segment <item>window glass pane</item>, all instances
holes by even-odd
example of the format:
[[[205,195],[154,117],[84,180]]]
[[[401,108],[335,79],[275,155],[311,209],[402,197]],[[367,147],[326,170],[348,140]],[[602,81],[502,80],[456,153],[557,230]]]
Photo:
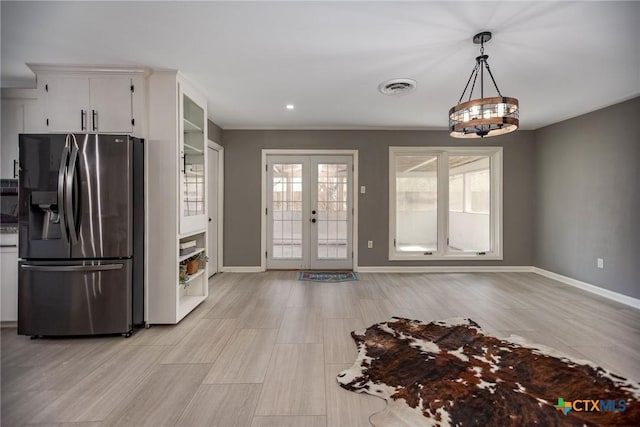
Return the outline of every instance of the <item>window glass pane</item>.
[[[456,175],[450,175],[449,180],[449,211],[462,212],[464,204],[464,174],[458,174]]]
[[[490,203],[490,179],[489,170],[488,169],[477,172],[473,172],[465,174],[465,187],[467,192],[466,203],[466,211],[477,213],[489,213]]]
[[[272,246],[271,251],[274,259],[302,259],[302,164],[273,164],[272,169],[273,180],[272,185]]]
[[[490,203],[490,158],[485,156],[449,156],[449,250],[453,252],[487,252],[491,250]]]
[[[319,259],[347,259],[347,253],[348,235],[347,231],[348,219],[346,213],[348,200],[347,190],[348,164],[331,164],[319,163],[318,168],[318,194],[317,221],[315,229],[317,230],[317,253]]]
[[[395,157],[396,187],[396,250],[403,252],[431,252],[437,250],[437,156],[419,156],[400,155]]]

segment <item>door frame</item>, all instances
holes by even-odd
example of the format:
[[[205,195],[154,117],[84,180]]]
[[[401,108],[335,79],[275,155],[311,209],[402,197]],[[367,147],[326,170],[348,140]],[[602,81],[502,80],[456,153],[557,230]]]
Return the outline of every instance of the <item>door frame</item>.
[[[223,272],[223,266],[224,228],[224,147],[211,139],[207,139],[207,149],[210,148],[218,151],[218,187],[217,220],[217,235],[218,239],[217,246],[217,264],[216,268],[217,272]]]
[[[261,240],[260,271],[266,271],[267,233],[267,217],[266,213],[267,205],[267,156],[273,155],[278,156],[288,156],[335,155],[352,157],[353,170],[352,173],[352,205],[353,209],[352,228],[352,249],[353,253],[352,266],[353,271],[358,271],[358,187],[358,150],[322,149],[262,149],[261,171]]]

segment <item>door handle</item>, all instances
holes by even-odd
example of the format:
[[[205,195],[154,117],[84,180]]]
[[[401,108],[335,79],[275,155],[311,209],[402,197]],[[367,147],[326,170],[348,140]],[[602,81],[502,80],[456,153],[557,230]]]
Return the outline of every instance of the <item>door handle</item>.
[[[211,222],[212,220],[212,218],[209,218],[208,221]]]
[[[85,110],[81,110],[81,130],[86,130],[86,122],[85,124],[86,116],[86,112]]]
[[[94,108],[92,111],[92,130],[95,131],[97,130],[97,112]]]
[[[312,210],[312,214],[315,215],[316,214],[316,210]]]
[[[56,272],[70,272],[93,271],[99,271],[120,270],[123,268],[123,264],[109,264],[105,265],[93,265],[71,266],[53,266],[31,265],[22,265],[21,268],[27,270],[37,271]]]
[[[18,169],[17,167],[19,163],[17,162],[19,161],[14,159],[13,162],[13,178],[18,178]]]
[[[313,223],[316,223],[317,222],[316,218],[312,218],[310,221]]]
[[[75,135],[71,134],[73,141],[73,145],[67,171],[66,186],[65,196],[67,220],[69,228],[69,233],[71,238],[71,242],[75,245],[78,241],[78,234],[76,228],[75,208],[73,201],[73,185],[75,180],[76,166],[79,149]],[[85,134],[84,145],[85,147],[88,142],[88,134]]]
[[[66,216],[65,215],[65,183],[67,163],[69,155],[70,135],[66,135],[65,144],[61,158],[61,161],[58,173],[57,205],[58,209],[59,218],[62,218],[62,222],[60,226],[64,241],[68,241]]]

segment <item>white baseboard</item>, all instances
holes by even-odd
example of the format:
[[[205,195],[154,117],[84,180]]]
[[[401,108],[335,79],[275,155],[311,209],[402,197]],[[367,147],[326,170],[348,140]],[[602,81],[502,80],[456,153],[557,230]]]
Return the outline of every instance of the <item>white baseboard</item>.
[[[586,291],[638,309],[640,309],[640,299],[635,298],[597,286],[555,273],[550,271],[535,267],[533,267],[533,272],[569,285]]]
[[[254,273],[263,272],[264,270],[259,266],[223,266],[222,271],[222,272],[243,273]]]
[[[485,272],[532,272],[534,267],[528,266],[358,266],[357,271],[361,273],[462,273]]]

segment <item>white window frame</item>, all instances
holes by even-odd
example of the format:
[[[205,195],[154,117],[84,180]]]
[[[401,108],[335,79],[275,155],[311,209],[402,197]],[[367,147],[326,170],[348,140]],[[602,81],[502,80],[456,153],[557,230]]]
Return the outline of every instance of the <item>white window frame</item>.
[[[503,159],[503,148],[494,146],[488,147],[395,147],[391,146],[389,152],[389,260],[466,260],[503,260],[503,255]],[[437,225],[438,241],[437,250],[428,254],[421,252],[403,252],[397,251],[395,246],[396,232],[396,157],[404,155],[436,156],[438,160],[438,192]],[[466,155],[473,156],[487,156],[490,160],[491,198],[490,225],[491,251],[485,252],[468,252],[450,251],[448,245],[449,215],[449,174],[448,159],[449,155],[456,156]]]

